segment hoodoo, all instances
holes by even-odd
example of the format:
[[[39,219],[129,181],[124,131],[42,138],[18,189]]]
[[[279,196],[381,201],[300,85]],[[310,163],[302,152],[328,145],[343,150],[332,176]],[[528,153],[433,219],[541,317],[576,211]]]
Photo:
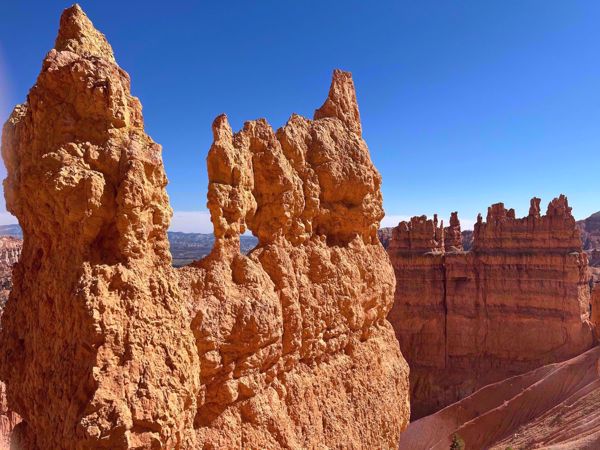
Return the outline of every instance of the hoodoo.
[[[77,5],[64,11],[55,45],[43,62],[42,70],[24,105],[17,106],[3,130],[2,153],[8,174],[4,184],[7,207],[18,219],[25,235],[22,255],[14,270],[13,288],[3,315],[0,339],[0,376],[7,384],[8,405],[24,419],[13,434],[13,440],[24,448],[150,448],[159,444],[174,448],[184,443],[192,426],[199,381],[198,356],[179,293],[166,237],[171,213],[165,188],[167,182],[161,159],[161,148],[144,133],[140,101],[130,95],[130,77],[116,64],[111,47]]]
[[[225,116],[218,117],[213,124],[214,141],[208,156],[209,187],[208,202],[217,242],[210,256],[181,271],[182,288],[193,319],[192,324],[200,357],[201,386],[196,422],[201,442],[213,442],[217,448],[269,448],[360,447],[393,448],[408,419],[408,369],[386,317],[393,301],[394,273],[376,232],[383,213],[380,188],[381,178],[371,162],[361,131],[353,83],[350,74],[335,70],[330,93],[323,107],[316,111],[314,122],[294,114],[284,127],[275,132],[264,119],[248,122],[240,132],[233,134]],[[248,227],[260,241],[248,257],[240,253],[239,237]]]
[[[380,180],[363,137],[351,74],[335,70],[329,96],[312,121],[296,115],[277,133],[263,119],[246,123],[241,132],[233,133],[224,115],[213,124],[214,141],[208,156],[209,189],[208,202],[217,241],[210,256],[178,271],[172,268],[166,233],[171,215],[160,148],[144,131],[140,102],[130,94],[130,77],[117,65],[111,47],[77,5],[64,11],[58,37],[25,104],[17,106],[3,129],[2,153],[8,172],[4,185],[8,209],[19,219],[25,237],[21,257],[14,270],[14,285],[4,312],[0,334],[0,378],[6,382],[8,406],[23,418],[11,436],[14,446],[30,449],[96,448],[125,449],[270,448],[356,447],[395,448],[409,417],[408,368],[386,316],[392,305],[395,282],[393,269],[376,233],[383,215]],[[260,241],[248,257],[239,251],[239,236],[249,228]]]
[[[468,395],[483,386],[549,363],[562,361],[580,354],[592,347],[593,335],[590,320],[590,293],[587,257],[566,197],[560,196],[549,203],[546,215],[540,215],[540,199],[532,199],[529,215],[521,219],[515,218],[514,210],[507,210],[501,202],[489,208],[486,222],[479,218],[474,231],[473,251],[464,252],[460,243],[460,225],[454,213],[444,235],[436,222],[423,217],[400,223],[394,230],[388,249],[397,278],[395,304],[389,316],[411,369],[411,408],[414,419],[436,411]]]

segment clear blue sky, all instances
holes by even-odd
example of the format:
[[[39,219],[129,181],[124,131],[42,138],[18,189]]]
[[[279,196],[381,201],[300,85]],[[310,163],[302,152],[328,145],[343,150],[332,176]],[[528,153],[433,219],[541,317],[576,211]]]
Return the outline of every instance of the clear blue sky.
[[[527,213],[529,197],[540,196],[545,204],[559,193],[567,194],[578,219],[600,210],[600,2],[595,1],[345,1],[205,1],[80,1],[81,6],[112,44],[119,64],[131,75],[133,92],[143,103],[147,132],[163,146],[172,206],[178,215],[174,228],[206,230],[206,216],[191,211],[205,211],[207,182],[205,158],[212,139],[210,126],[216,114],[227,113],[235,130],[246,120],[264,117],[275,127],[282,126],[293,111],[310,117],[326,96],[333,67],[353,72],[365,134],[374,162],[382,174],[387,224],[399,217],[438,212],[445,218],[455,209],[465,222],[471,222],[493,202],[503,201],[522,215]],[[3,123],[14,103],[22,102],[38,74],[44,54],[53,46],[61,11],[71,3],[55,0],[11,0],[0,4],[0,119]]]

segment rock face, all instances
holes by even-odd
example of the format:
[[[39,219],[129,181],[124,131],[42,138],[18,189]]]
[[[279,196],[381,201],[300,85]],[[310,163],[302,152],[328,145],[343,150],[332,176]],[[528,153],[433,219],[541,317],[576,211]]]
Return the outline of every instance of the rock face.
[[[585,250],[591,250],[596,249],[600,250],[600,212],[597,212],[586,219],[576,222],[581,232],[583,244]]]
[[[444,247],[446,252],[457,251],[462,251],[463,249],[462,236],[460,223],[457,212],[452,212],[450,219],[450,225],[444,229]]]
[[[8,403],[24,420],[13,431],[12,444],[29,449],[67,448],[156,449],[367,447],[395,448],[408,419],[408,369],[386,316],[393,302],[395,281],[391,264],[376,236],[383,214],[379,178],[363,138],[351,74],[335,71],[329,96],[312,121],[296,115],[277,133],[263,120],[249,122],[235,135],[222,115],[213,124],[214,141],[208,156],[209,187],[208,204],[215,230],[216,245],[206,258],[178,271],[172,268],[166,232],[171,216],[160,149],[144,132],[140,101],[131,96],[129,76],[117,66],[110,46],[77,5],[64,11],[54,49],[49,52],[26,104],[18,105],[3,130],[2,153],[9,174],[4,184],[8,209],[19,219],[25,239],[21,258],[14,268],[13,288],[5,309],[0,336],[0,378],[6,382]],[[240,252],[240,235],[248,227],[258,239],[257,247],[247,256]]]
[[[192,427],[199,380],[199,366],[194,337],[181,302],[166,236],[171,213],[165,188],[167,182],[161,159],[161,148],[144,133],[140,102],[130,95],[130,79],[117,65],[110,46],[77,6],[64,11],[54,49],[47,54],[37,81],[28,96],[27,103],[17,107],[3,129],[2,154],[9,174],[3,185],[8,208],[19,220],[25,237],[21,260],[15,266],[12,292],[4,312],[0,337],[0,376],[7,384],[8,404],[24,418],[15,431],[15,441],[26,448],[154,448],[161,444],[173,449],[184,444]]]
[[[18,261],[22,248],[22,240],[12,237],[4,236],[0,236],[0,314],[1,314],[11,289],[12,289],[12,266]]]
[[[18,260],[22,247],[22,240],[12,237],[0,236],[0,319],[12,287],[12,267]],[[0,449],[8,449],[10,445],[10,435],[13,429],[20,420],[17,414],[10,410],[7,403],[5,385],[0,382]]]
[[[10,438],[12,431],[20,421],[20,419],[18,415],[9,409],[7,402],[4,383],[0,383],[0,449],[7,450],[10,448]]]
[[[585,219],[577,222],[577,225],[581,233],[583,244],[583,248],[588,252],[590,266],[597,268],[600,268],[600,212],[598,212]]]
[[[240,132],[233,134],[225,116],[218,117],[213,124],[214,142],[208,156],[209,189],[208,202],[217,241],[211,255],[181,272],[182,287],[193,318],[192,325],[200,357],[201,387],[196,422],[200,442],[211,442],[217,448],[269,448],[362,447],[393,448],[408,419],[408,368],[399,351],[391,326],[385,319],[393,300],[394,273],[377,236],[378,223],[383,216],[379,174],[374,168],[361,135],[353,84],[349,73],[335,71],[329,96],[323,107],[316,111],[314,121],[295,115],[276,133],[263,119],[246,123]],[[259,239],[258,245],[248,256],[241,254],[239,238],[248,226]]]
[[[468,395],[482,386],[550,363],[564,360],[583,352],[592,346],[593,336],[590,320],[590,292],[587,259],[566,197],[562,196],[550,202],[546,215],[540,215],[539,199],[533,198],[529,215],[521,219],[515,218],[514,212],[497,203],[488,209],[487,222],[479,218],[474,231],[473,250],[469,252],[458,251],[455,244],[449,253],[440,242],[440,234],[433,221],[414,217],[410,223],[402,223],[395,229],[388,250],[396,275],[397,282],[394,306],[389,316],[411,369],[411,407],[414,419],[431,413]]]

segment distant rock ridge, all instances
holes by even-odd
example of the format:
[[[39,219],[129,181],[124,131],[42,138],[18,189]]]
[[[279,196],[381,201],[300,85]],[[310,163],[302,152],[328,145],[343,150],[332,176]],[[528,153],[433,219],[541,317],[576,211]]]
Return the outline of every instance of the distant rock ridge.
[[[489,207],[486,222],[479,217],[474,229],[472,251],[461,251],[460,227],[457,215],[453,214],[449,239],[435,217],[432,221],[423,216],[399,224],[393,231],[388,250],[397,280],[394,306],[388,317],[394,328],[410,367],[412,419],[418,418],[436,411],[468,395],[484,385],[533,369],[542,365],[567,359],[585,351],[593,345],[594,335],[590,315],[591,293],[587,254],[582,250],[582,242],[566,197],[562,195],[549,203],[546,215],[540,215],[540,199],[532,198],[529,216],[516,219],[514,211],[499,203]],[[447,241],[453,251],[447,252],[445,248]]]
[[[579,252],[583,251],[581,236],[574,219],[566,197],[562,195],[550,202],[545,215],[540,215],[540,199],[534,197],[531,201],[529,215],[520,219],[515,218],[514,208],[507,210],[502,202],[492,205],[488,210],[486,223],[479,216],[474,229],[473,250],[477,252],[491,252],[498,250],[504,253],[511,251],[520,252],[526,251],[531,252]]]
[[[110,45],[77,5],[64,11],[54,49],[49,52],[25,104],[17,106],[3,129],[2,153],[7,169],[4,191],[8,210],[18,218],[24,234],[22,254],[13,271],[14,285],[3,313],[0,334],[0,378],[5,381],[8,407],[24,419],[11,432],[12,445],[17,448],[195,449],[200,448],[395,448],[409,417],[408,368],[386,316],[392,306],[395,283],[392,266],[376,235],[383,215],[380,176],[373,165],[363,137],[351,74],[335,70],[328,98],[312,120],[294,114],[283,128],[274,131],[264,119],[248,122],[235,134],[222,114],[213,123],[214,141],[208,156],[208,202],[216,242],[208,256],[179,270],[172,268],[167,235],[171,214],[160,147],[145,133],[140,101],[130,94],[130,78],[116,63]],[[247,256],[240,250],[240,237],[248,228],[259,239],[255,249]]]

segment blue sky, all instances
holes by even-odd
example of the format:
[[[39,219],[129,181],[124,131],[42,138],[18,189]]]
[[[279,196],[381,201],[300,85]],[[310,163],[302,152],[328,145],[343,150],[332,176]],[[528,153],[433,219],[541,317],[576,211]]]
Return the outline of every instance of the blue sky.
[[[382,177],[387,226],[411,215],[439,213],[444,218],[456,209],[466,226],[492,203],[502,201],[525,216],[531,196],[540,196],[544,204],[560,193],[567,193],[576,218],[583,218],[600,209],[600,1],[343,1],[212,1],[80,1],[81,6],[113,45],[118,63],[132,76],[132,92],[142,100],[147,132],[163,146],[163,157],[170,182],[168,190],[176,214],[172,229],[188,231],[211,231],[206,210],[206,155],[211,143],[211,124],[214,117],[225,111],[236,130],[247,120],[264,117],[275,127],[282,126],[293,111],[309,117],[326,97],[332,69],[339,68],[353,72],[363,124],[364,135]],[[45,53],[53,46],[61,11],[71,3],[55,0],[4,1],[0,6],[0,120],[4,123],[13,105],[23,101],[38,73]]]

